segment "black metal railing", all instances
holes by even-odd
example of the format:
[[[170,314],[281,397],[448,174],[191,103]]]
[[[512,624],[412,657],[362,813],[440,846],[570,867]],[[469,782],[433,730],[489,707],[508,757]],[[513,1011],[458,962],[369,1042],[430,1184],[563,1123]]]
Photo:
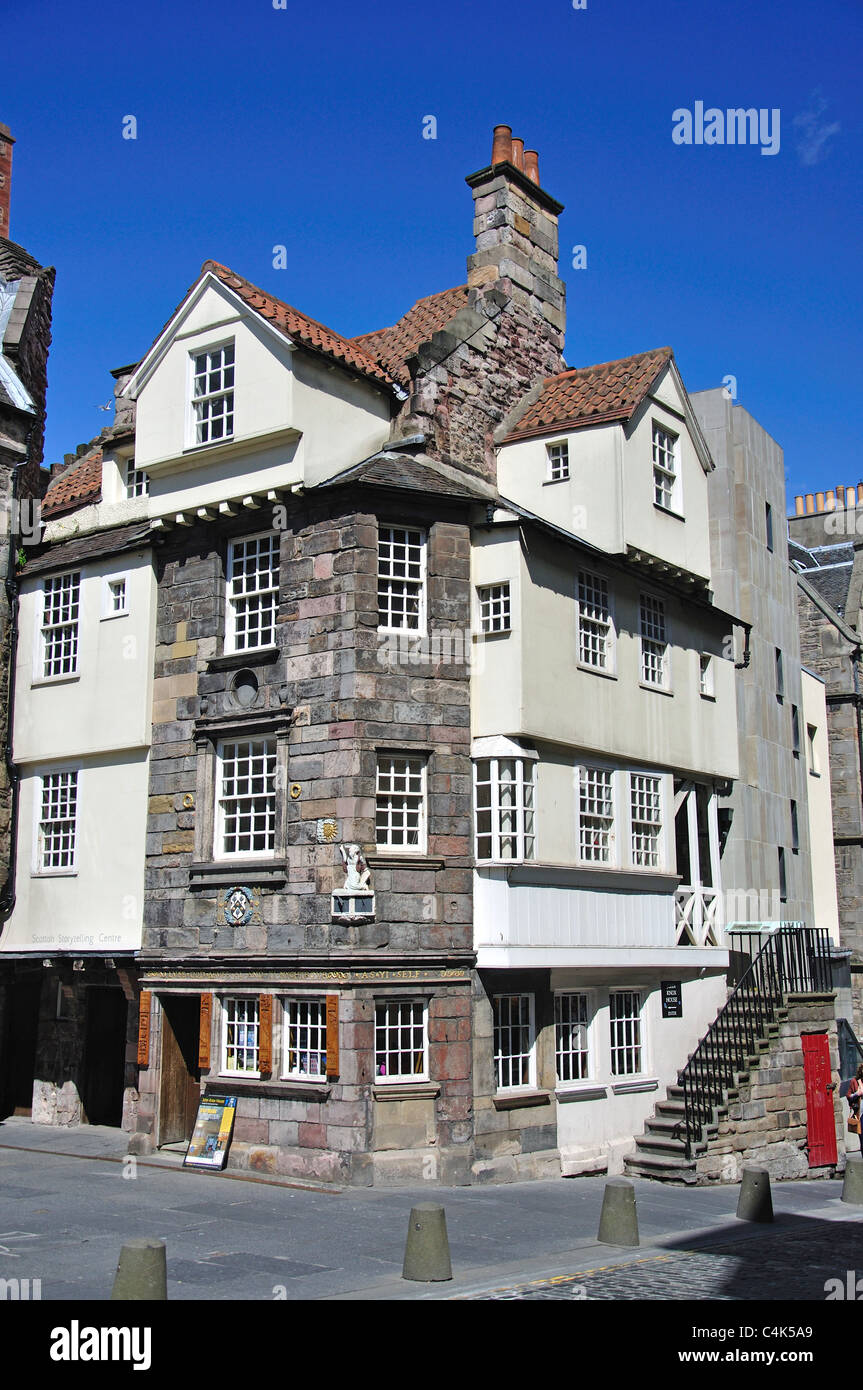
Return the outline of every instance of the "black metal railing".
[[[692,1158],[695,1144],[701,1140],[703,1127],[710,1121],[725,1092],[735,1084],[736,1074],[747,1069],[749,1057],[757,1054],[758,1046],[788,994],[819,994],[832,990],[832,973],[829,932],[822,928],[784,927],[773,931],[765,940],[679,1076],[684,1095],[687,1158]]]

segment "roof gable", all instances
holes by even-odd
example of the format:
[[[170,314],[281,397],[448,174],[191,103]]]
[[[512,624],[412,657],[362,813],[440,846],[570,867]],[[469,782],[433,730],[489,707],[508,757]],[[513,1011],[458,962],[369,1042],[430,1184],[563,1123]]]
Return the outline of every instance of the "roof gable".
[[[229,269],[209,259],[202,267],[201,273],[140,362],[121,393],[135,397],[161,361],[174,338],[208,289],[215,286],[243,315],[249,311],[287,346],[298,346],[332,360],[350,372],[369,378],[379,385],[392,388],[393,379],[364,349],[262,290]]]

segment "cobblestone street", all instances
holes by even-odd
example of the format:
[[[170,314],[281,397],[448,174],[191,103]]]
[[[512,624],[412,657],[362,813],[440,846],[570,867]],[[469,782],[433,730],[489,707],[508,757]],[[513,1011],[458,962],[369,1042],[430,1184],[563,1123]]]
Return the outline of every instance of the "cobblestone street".
[[[623,1265],[605,1266],[597,1264],[576,1272],[460,1297],[475,1300],[652,1300],[769,1301],[825,1301],[827,1280],[839,1278],[845,1285],[846,1271],[863,1271],[863,1234],[859,1226],[803,1220],[801,1231],[785,1230],[721,1244],[711,1249],[649,1254]]]

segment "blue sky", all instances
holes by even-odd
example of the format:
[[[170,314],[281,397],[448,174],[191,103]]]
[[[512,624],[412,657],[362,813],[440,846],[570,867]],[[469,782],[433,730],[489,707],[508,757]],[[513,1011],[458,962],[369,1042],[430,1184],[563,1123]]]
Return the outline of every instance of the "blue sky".
[[[142,0],[134,5],[13,0],[4,20],[38,36],[38,79],[31,63],[5,64],[0,116],[15,137],[10,235],[57,270],[46,455],[49,464],[110,422],[111,369],[140,358],[208,257],[216,259],[348,336],[393,322],[417,297],[465,281],[465,258],[472,248],[472,199],[463,177],[489,162],[492,126],[503,121],[539,151],[541,184],[566,206],[561,219],[561,269],[568,291],[567,362],[582,366],[670,343],[691,392],[737,380],[737,398],[784,447],[790,495],[863,479],[859,445],[861,185],[861,0],[788,1],[590,0],[578,11],[569,0],[347,4],[273,6],[273,0]],[[710,106],[780,109],[780,152],[763,156],[758,145],[675,145],[671,114],[698,101]],[[587,246],[587,269],[571,268],[574,245]],[[287,246],[287,269],[273,269],[273,246]],[[137,140],[121,138],[126,115],[137,117]],[[437,139],[423,139],[423,117],[436,116]]]

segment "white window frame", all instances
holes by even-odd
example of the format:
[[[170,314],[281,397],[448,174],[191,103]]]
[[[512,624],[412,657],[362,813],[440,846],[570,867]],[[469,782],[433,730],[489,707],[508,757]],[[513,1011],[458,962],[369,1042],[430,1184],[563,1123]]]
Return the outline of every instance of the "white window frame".
[[[376,569],[378,601],[378,633],[407,633],[417,636],[425,634],[427,625],[427,568],[428,534],[426,528],[405,524],[383,523],[378,522]],[[395,625],[381,622],[381,597],[386,585],[394,585],[402,583],[402,592],[407,616],[409,592],[418,595],[416,625]],[[392,556],[382,557],[382,544],[414,546],[419,548],[419,574],[417,578],[396,575],[384,572],[388,566],[392,567],[402,562],[394,561]],[[416,564],[416,560],[411,560],[408,552],[404,565]],[[405,539],[401,541],[394,539],[395,533],[403,533]],[[386,611],[388,616],[392,616],[392,604],[388,602]]]
[[[818,733],[818,726],[811,724],[806,720],[806,751],[809,774],[816,776],[820,776],[820,769],[816,746],[816,740]]]
[[[149,496],[150,486],[150,478],[146,471],[135,467],[135,459],[133,457],[126,460],[123,476],[124,480],[125,498],[130,501]]]
[[[644,989],[621,984],[609,989],[608,1004],[609,1075],[613,1082],[629,1077],[643,1076],[647,1073],[646,1036],[646,998]],[[638,1026],[638,1044],[624,1044],[623,1048],[615,1049],[614,1019],[612,1001],[617,996],[634,995],[638,1000],[638,1008],[635,1014],[624,1015],[620,1021],[636,1021]],[[639,1066],[637,1070],[615,1071],[615,1052],[633,1050],[637,1045]]]
[[[35,778],[33,850],[31,873],[39,877],[57,877],[78,875],[78,846],[81,815],[81,770],[78,765],[65,763],[46,768]],[[71,819],[72,829],[71,860],[69,864],[52,867],[44,864],[45,846],[42,828],[44,823],[42,813],[45,782],[52,777],[68,777],[73,779],[75,802],[74,815]]]
[[[511,753],[473,756],[474,802],[474,850],[476,862],[507,864],[533,862],[537,857],[537,757],[524,750]],[[515,776],[511,784],[518,790],[514,806],[502,806],[501,801],[500,763],[515,763]],[[514,811],[515,830],[504,833],[502,827],[502,814]],[[501,853],[502,841],[515,839],[515,855],[504,857]],[[479,816],[482,811],[490,814],[490,832],[479,831]],[[485,856],[480,853],[480,838],[485,839],[490,837],[491,854]],[[488,806],[480,806],[480,787],[490,787]],[[489,763],[489,780],[479,779],[480,764]],[[524,795],[530,787],[530,797]]]
[[[620,849],[618,799],[619,770],[607,764],[592,762],[578,765],[576,769],[576,796],[575,817],[576,839],[576,862],[580,865],[595,868],[620,868]],[[585,857],[582,847],[582,794],[587,774],[600,773],[609,779],[611,796],[611,813],[608,834],[609,857],[605,860]],[[594,819],[589,811],[587,815]]]
[[[428,1004],[428,1000],[423,998],[396,996],[381,996],[374,999],[374,1035],[373,1052],[374,1082],[375,1086],[396,1085],[425,1082],[429,1081]],[[384,1057],[392,1056],[392,1051],[413,1053],[421,1056],[422,1064],[421,1071],[401,1072],[378,1072],[379,1060],[379,1033],[378,1010],[401,1009],[408,1005],[421,1009],[421,1054],[416,1054],[415,1047],[389,1049],[384,1047]],[[407,1023],[397,1021],[393,1023],[386,1022],[383,1029],[385,1038],[406,1028],[414,1032],[419,1025],[414,1021]]]
[[[514,991],[492,995],[493,1030],[492,1039],[495,1091],[498,1095],[537,1089],[537,1038],[535,1022],[535,994],[527,992]],[[527,1051],[503,1053],[503,1026],[511,1033],[513,1026],[511,1022],[503,1025],[498,1022],[494,1003],[504,1000],[528,1000],[528,1037],[529,1043]],[[511,1071],[513,1063],[519,1058],[526,1059],[528,1080],[503,1085],[502,1078],[505,1062]],[[525,1025],[519,1020],[514,1026],[520,1028]]]
[[[226,576],[225,633],[225,654],[248,653],[270,649],[276,644],[277,622],[279,611],[280,573],[281,569],[280,542],[280,532],[269,530],[233,538],[228,545]],[[275,583],[272,583],[273,570],[266,572],[271,581],[267,585],[240,593],[235,591],[234,563],[238,548],[265,540],[270,541],[271,554],[275,543]],[[272,610],[272,634],[271,639],[255,646],[237,646],[239,605],[253,598],[261,599],[260,611],[264,610],[264,596],[273,595],[270,606]],[[265,572],[256,570],[256,582]]]
[[[668,617],[665,600],[645,589],[639,593],[639,666],[640,686],[645,689],[671,692],[671,646]],[[661,681],[647,680],[647,669],[645,659],[648,654],[646,643],[655,648],[662,647],[661,659]],[[657,605],[661,609],[663,637],[647,636],[645,630],[645,607],[648,614],[648,624],[656,624],[656,612],[652,605]]]
[[[512,629],[512,602],[513,586],[511,580],[507,579],[477,586],[478,629],[484,637],[510,633]],[[496,621],[501,625],[495,626]]]
[[[79,677],[79,666],[81,626],[83,599],[83,570],[78,568],[47,576],[42,580],[37,607],[37,619],[38,625],[36,646],[37,662],[34,672],[34,679],[40,683],[73,679]],[[46,627],[47,600],[48,594],[47,585],[52,585],[67,578],[77,578],[76,616],[74,621],[54,623],[50,628]],[[72,668],[67,671],[47,672],[48,650],[47,633],[59,631],[63,629],[74,630],[74,652]]]
[[[300,1080],[326,1083],[327,1019],[325,995],[281,995],[282,1061],[281,1077],[285,1080]],[[291,1022],[291,1011],[296,1006],[310,1008],[315,1005],[319,1010],[319,1021],[315,1023],[305,1022]],[[290,1034],[292,1028],[308,1031],[310,1038],[313,1032],[317,1032],[319,1046],[301,1045],[291,1047]],[[299,1065],[292,1070],[289,1065],[292,1052],[296,1053],[298,1059],[304,1056],[309,1060],[314,1054],[319,1060],[319,1071],[304,1069]]]
[[[698,655],[699,667],[699,689],[701,697],[707,699],[715,699],[715,660],[712,653],[703,652]]]
[[[129,615],[130,611],[129,603],[130,577],[130,572],[122,572],[103,576],[102,585],[102,604],[101,621]],[[120,583],[124,584],[124,602],[122,608],[114,608],[112,586]]]
[[[187,413],[187,439],[189,448],[198,449],[212,448],[232,441],[235,435],[236,381],[236,343],[232,337],[204,346],[199,346],[189,351],[188,364]],[[223,354],[227,348],[233,349],[233,362],[228,364],[232,371],[232,381],[229,388],[207,393],[199,397],[195,396],[196,368],[196,359],[204,355]],[[204,440],[198,439],[199,429],[203,422],[198,418],[197,404],[230,397],[230,408],[225,413],[231,417],[231,430],[217,438]],[[219,370],[224,376],[225,368],[224,361]],[[212,424],[212,417],[208,417],[208,423]]]
[[[428,833],[428,754],[397,750],[378,750],[376,758],[375,793],[375,830],[377,851],[402,855],[423,855],[427,853]],[[389,788],[382,788],[382,774],[391,777],[395,775],[391,765],[404,762],[413,766],[406,772],[409,787],[411,777],[419,768],[421,780],[420,792],[405,790],[404,794]],[[415,810],[418,803],[419,809],[416,844],[408,844],[391,838],[393,829],[392,812],[407,816],[408,810]],[[384,801],[388,802],[386,834],[382,839],[378,818]],[[395,804],[398,796],[402,797],[401,807]]]
[[[580,568],[575,577],[576,644],[576,660],[579,668],[588,672],[605,676],[615,676],[617,672],[617,635],[613,593],[606,577],[590,570]],[[605,665],[599,665],[585,659],[582,650],[582,625],[588,623],[600,628],[606,626],[604,645]],[[584,579],[586,588],[604,590],[605,604],[604,616],[585,615],[582,611],[582,583]],[[598,611],[598,604],[592,612]]]
[[[236,735],[220,740],[216,747],[215,801],[213,859],[221,861],[234,861],[272,859],[276,853],[277,820],[278,748],[275,737],[246,736]],[[226,851],[224,847],[225,835],[225,809],[223,797],[225,766],[225,749],[230,746],[235,748],[244,745],[261,745],[270,750],[273,762],[272,789],[267,796],[272,808],[272,847],[265,850],[258,849]],[[251,796],[234,799],[238,800],[256,800],[261,798]]]
[[[261,1079],[260,1066],[260,998],[258,994],[250,994],[239,992],[218,995],[221,1019],[220,1054],[219,1062],[220,1068],[219,1074],[225,1076]],[[229,1004],[242,1002],[253,1006],[257,1017],[254,1026],[254,1049],[258,1065],[256,1069],[229,1068],[228,1063],[228,1030],[231,1024]],[[234,1026],[250,1027],[247,1017],[240,1026],[235,1019]],[[247,1050],[248,1045],[244,1040],[243,1051]]]
[[[682,499],[680,437],[657,420],[652,420],[653,502],[659,510],[683,516]]]
[[[575,1089],[595,1080],[596,1074],[595,1045],[595,1025],[596,1011],[595,992],[589,989],[577,988],[563,988],[554,991],[555,1066],[556,1088],[560,1090]],[[578,998],[584,1001],[585,1020],[577,1020],[577,1026],[583,1026],[585,1047],[577,1051],[585,1056],[585,1074],[580,1077],[565,1079],[560,1076],[560,1059],[562,1054],[573,1056],[573,1049],[559,1047],[558,1026],[572,1027],[572,1021],[559,1019],[562,1001]]]
[[[569,480],[571,475],[568,442],[568,438],[550,442],[546,444],[546,454],[547,458],[546,483],[555,483]]]
[[[665,867],[666,851],[666,811],[665,780],[661,773],[642,770],[629,770],[627,774],[628,796],[629,863],[633,870],[654,873],[662,873]],[[656,822],[642,818],[636,819],[633,813],[633,796],[637,790],[644,790],[653,795],[649,789],[636,789],[636,779],[642,779],[657,783],[657,788],[659,820]],[[638,863],[635,842],[635,824],[648,826],[656,824],[655,844],[656,864]]]

